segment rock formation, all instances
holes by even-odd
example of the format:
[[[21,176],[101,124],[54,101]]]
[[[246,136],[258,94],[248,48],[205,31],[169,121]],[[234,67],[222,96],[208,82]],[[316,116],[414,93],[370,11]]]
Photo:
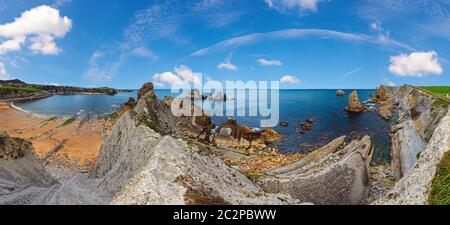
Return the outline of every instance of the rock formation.
[[[264,128],[263,130],[253,129],[247,126],[236,123],[238,122],[233,118],[229,118],[228,121],[222,124],[216,129],[212,142],[219,146],[226,147],[243,147],[258,146],[262,148],[266,147],[266,143],[273,143],[280,140],[285,138],[285,136],[276,131],[271,128]]]
[[[374,101],[378,106],[378,113],[380,117],[386,120],[390,120],[391,119],[393,115],[393,111],[394,103],[393,98],[388,95],[385,87],[384,86],[380,86],[377,90]]]
[[[349,112],[353,112],[358,113],[365,111],[367,108],[366,106],[362,104],[356,91],[354,91],[350,94],[348,104],[346,108],[345,107],[345,111]]]
[[[145,83],[139,90],[137,96],[137,97],[138,102],[144,95],[149,94],[151,98],[155,97],[154,88],[153,83],[149,82],[147,83]]]
[[[311,153],[304,158],[294,164],[272,170],[266,172],[265,178],[261,179],[258,183],[263,189],[269,192],[274,193],[284,192],[301,201],[317,204],[361,204],[367,197],[369,190],[369,176],[367,167],[371,160],[372,146],[369,136],[360,140],[356,140],[342,148],[344,142],[346,137],[344,136],[335,140],[329,144]]]

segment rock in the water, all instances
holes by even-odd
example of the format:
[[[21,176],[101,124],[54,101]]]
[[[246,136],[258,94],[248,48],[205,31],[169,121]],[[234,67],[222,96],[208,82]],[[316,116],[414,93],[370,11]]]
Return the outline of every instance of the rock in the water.
[[[345,96],[345,91],[341,90],[337,90],[336,95],[339,96]]]
[[[290,165],[266,172],[267,176],[258,183],[265,191],[276,193],[280,192],[287,193],[299,200],[316,204],[360,204],[367,198],[369,190],[369,176],[367,168],[371,160],[372,148],[370,137],[366,136],[361,140],[354,141],[342,149],[341,146],[345,140],[345,136],[337,139],[328,145],[318,150],[314,151],[296,163]]]
[[[276,131],[271,128],[265,128],[261,131],[261,135],[265,142],[272,143],[273,143],[285,138],[285,136]]]
[[[290,125],[286,122],[280,122],[280,124],[278,124],[282,127],[287,127]]]
[[[345,111],[350,112],[354,112],[359,113],[364,111],[368,108],[366,106],[362,104],[356,91],[354,91],[350,94],[348,104],[346,108],[345,107]]]

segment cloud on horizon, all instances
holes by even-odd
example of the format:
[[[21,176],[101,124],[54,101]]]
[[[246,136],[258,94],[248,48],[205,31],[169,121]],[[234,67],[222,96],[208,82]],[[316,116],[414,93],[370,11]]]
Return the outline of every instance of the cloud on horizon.
[[[280,79],[281,84],[282,83],[291,84],[297,84],[301,82],[297,77],[290,75],[286,75],[284,76]]]
[[[202,76],[202,74],[193,72],[188,66],[184,65],[179,65],[181,66],[175,67],[173,72],[171,71],[170,71],[159,73],[154,74],[152,77],[155,84],[156,85],[160,87],[164,87],[166,85],[172,86],[173,85],[181,86],[193,84],[199,84],[201,80]]]

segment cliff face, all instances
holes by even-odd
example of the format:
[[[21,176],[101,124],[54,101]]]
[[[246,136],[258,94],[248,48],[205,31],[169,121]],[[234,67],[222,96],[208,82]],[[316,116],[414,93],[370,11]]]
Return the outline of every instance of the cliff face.
[[[430,95],[410,86],[404,86],[402,87],[386,87],[386,91],[394,100],[399,118],[396,124],[392,126],[392,147],[391,151],[392,161],[391,163],[394,175],[398,181],[392,191],[384,198],[374,203],[376,204],[426,204],[430,185],[435,173],[437,165],[445,152],[449,150],[450,124],[450,120],[447,107],[434,107],[433,104],[437,99]]]
[[[412,168],[416,162],[420,152],[424,151],[432,136],[443,117],[445,116],[448,110],[446,107],[433,107],[433,103],[437,100],[435,98],[419,90],[409,86],[401,87],[386,87],[387,94],[394,99],[396,107],[396,111],[399,117],[397,122],[392,128],[392,149],[391,153],[392,159],[392,168],[396,179],[398,180]]]
[[[450,151],[450,113],[448,113],[440,122],[433,134],[428,144],[423,152],[421,152],[419,159],[414,165],[414,167],[408,171],[400,181],[398,181],[391,192],[382,199],[378,200],[373,204],[406,204],[410,205],[415,204],[427,204],[431,184],[436,172],[436,168],[446,152]]]

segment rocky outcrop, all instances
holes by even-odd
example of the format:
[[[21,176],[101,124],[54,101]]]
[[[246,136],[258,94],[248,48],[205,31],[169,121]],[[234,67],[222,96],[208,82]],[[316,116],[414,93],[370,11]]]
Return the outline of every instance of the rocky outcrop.
[[[344,136],[337,139],[320,149],[313,152],[297,162],[290,165],[272,170],[266,172],[266,177],[257,183],[265,190],[272,193],[284,192],[301,201],[317,204],[361,204],[367,198],[369,191],[369,181],[368,166],[371,160],[372,150],[372,145],[369,137],[367,136],[360,140],[353,141],[348,145],[342,148],[344,142],[346,137]]]
[[[153,98],[155,96],[153,83],[147,82],[149,83],[145,83],[139,90],[137,96],[137,100],[139,101],[144,95],[148,94]]]
[[[446,152],[450,151],[450,113],[448,113],[440,122],[438,126],[433,133],[429,143],[420,155],[418,160],[411,169],[406,172],[401,180],[396,183],[392,191],[383,198],[373,203],[374,204],[381,204],[396,205],[400,204],[411,205],[420,205],[427,204],[428,197],[432,181],[436,173],[436,169],[438,164]]]
[[[349,112],[358,113],[365,111],[367,108],[366,106],[362,104],[356,91],[354,91],[349,95],[349,99],[347,107],[346,106],[345,111]]]
[[[392,118],[393,114],[394,101],[392,97],[388,95],[386,90],[384,86],[380,86],[377,90],[374,101],[378,106],[378,113],[380,117],[386,120],[390,120]]]
[[[273,143],[285,138],[285,136],[276,131],[271,128],[265,128],[262,130],[257,129],[253,129],[247,126],[240,124],[233,118],[229,118],[226,122],[221,124],[215,131],[212,141],[215,144],[222,147],[243,147],[258,146],[263,149],[269,143]]]

